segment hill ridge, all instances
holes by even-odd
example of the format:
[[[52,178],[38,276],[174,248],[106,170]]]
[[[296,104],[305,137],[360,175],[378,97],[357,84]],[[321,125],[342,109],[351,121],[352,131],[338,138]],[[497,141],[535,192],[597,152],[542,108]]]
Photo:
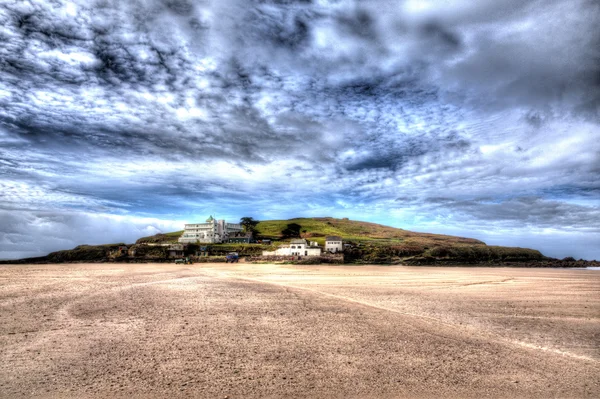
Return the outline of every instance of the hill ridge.
[[[289,219],[267,220],[258,221],[256,232],[259,237],[273,239],[273,245],[243,244],[200,244],[211,247],[212,261],[223,261],[220,257],[229,251],[239,252],[241,256],[257,257],[265,248],[270,250],[294,237],[302,237],[323,245],[326,236],[331,235],[341,236],[347,245],[344,252],[344,263],[365,264],[442,265],[459,265],[470,264],[495,266],[500,265],[507,265],[539,267],[574,267],[597,266],[596,262],[582,262],[571,259],[559,260],[545,257],[538,250],[516,247],[491,246],[482,241],[471,238],[431,233],[421,233],[371,222],[356,221],[345,218],[321,217],[299,217]],[[73,249],[53,252],[43,257],[0,262],[5,263],[54,263],[91,261],[96,262],[169,262],[168,246],[150,246],[145,244],[158,243],[175,243],[184,231],[168,232],[139,238],[135,244],[128,244],[128,253],[115,257],[114,254],[122,244],[108,244],[95,246],[80,245]],[[194,254],[200,245],[189,244],[186,255]],[[290,236],[290,231],[297,233]]]

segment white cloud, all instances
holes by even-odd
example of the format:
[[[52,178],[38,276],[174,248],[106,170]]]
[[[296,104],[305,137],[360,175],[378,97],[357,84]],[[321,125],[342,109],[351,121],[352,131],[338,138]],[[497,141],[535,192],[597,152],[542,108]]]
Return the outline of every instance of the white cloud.
[[[14,259],[18,258],[42,256],[52,251],[64,249],[70,249],[82,244],[100,244],[124,242],[133,243],[140,237],[152,235],[162,232],[169,232],[183,229],[184,221],[164,220],[156,218],[149,218],[78,212],[59,212],[27,211],[15,212],[0,210],[0,218],[3,222],[3,227],[0,233],[0,259]]]
[[[249,2],[230,0],[210,2],[168,1],[126,2],[111,0],[94,9],[86,0],[72,1],[62,7],[42,0],[33,2],[14,2],[0,6],[0,112],[0,208],[23,214],[22,223],[31,223],[31,212],[50,210],[59,214],[74,212],[183,219],[216,210],[235,217],[250,213],[256,217],[298,216],[302,213],[340,215],[351,211],[358,220],[399,214],[411,227],[451,228],[453,223],[471,224],[481,231],[487,225],[509,229],[521,221],[531,229],[548,228],[548,223],[513,209],[554,209],[560,216],[574,211],[580,222],[562,226],[564,219],[550,218],[559,237],[566,231],[583,241],[596,216],[600,147],[597,45],[600,41],[598,5],[583,0],[507,1],[401,2],[392,7],[388,1]],[[520,215],[508,220],[490,204],[458,209],[457,203],[480,203],[485,196]],[[527,207],[514,198],[541,198],[540,203]],[[451,205],[432,207],[429,198],[446,198]],[[398,210],[398,197],[414,198],[406,208]]]

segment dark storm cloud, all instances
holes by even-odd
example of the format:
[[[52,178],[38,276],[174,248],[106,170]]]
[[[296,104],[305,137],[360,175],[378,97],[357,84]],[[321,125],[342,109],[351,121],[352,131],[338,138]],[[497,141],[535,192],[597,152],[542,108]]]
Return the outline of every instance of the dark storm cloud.
[[[169,151],[178,152],[170,141],[156,139],[154,131],[182,133],[191,139],[190,150],[207,142],[196,132],[201,131],[208,141],[218,140],[235,154],[242,150],[241,155],[260,152],[260,146],[247,146],[260,140],[265,144],[265,134],[277,143],[278,139],[256,108],[256,95],[265,92],[265,86],[276,85],[275,90],[293,99],[295,92],[285,85],[298,84],[301,97],[292,104],[310,124],[312,117],[303,103],[308,100],[317,115],[321,104],[314,99],[327,98],[335,105],[324,117],[338,116],[355,117],[345,104],[360,106],[359,102],[387,94],[388,113],[400,118],[405,116],[399,107],[429,96],[427,76],[447,57],[459,55],[462,41],[456,21],[436,20],[435,14],[418,18],[396,11],[394,24],[376,15],[373,7],[335,8],[331,10],[314,6],[309,2],[257,3],[256,7],[240,7],[238,2],[227,3],[240,12],[239,17],[233,16],[235,29],[222,31],[219,21],[203,22],[205,27],[191,37],[185,28],[179,42],[167,37],[158,29],[153,32],[151,24],[161,20],[163,14],[175,16],[174,22],[199,18],[193,15],[203,3],[173,2],[147,2],[142,8],[118,7],[114,4],[99,8],[102,18],[93,18],[90,24],[63,24],[64,19],[53,18],[54,9],[36,7],[10,10],[6,20],[16,33],[12,39],[16,51],[4,59],[7,75],[52,92],[53,84],[85,82],[99,88],[98,95],[108,103],[124,101],[127,109],[116,110],[109,106],[110,111],[140,113],[135,127],[117,117],[114,121],[103,120],[96,130],[89,119],[97,119],[98,115],[84,115],[85,110],[94,114],[94,108],[83,108],[81,113],[64,114],[58,109],[28,109],[27,104],[12,109],[12,119],[21,124],[29,123],[28,119],[35,111],[36,119],[49,120],[51,130],[66,131],[59,123],[80,125],[79,135],[92,141],[95,135],[103,136],[102,129],[112,131],[100,142],[121,146],[120,135],[133,135]],[[209,86],[200,90],[193,68],[194,53],[190,54],[191,42],[201,41],[212,30],[218,44],[224,35],[233,37],[227,44],[233,44],[217,69],[203,75]],[[184,107],[186,90],[193,101],[203,105],[209,121],[184,123],[173,118],[173,109],[149,109],[148,101],[128,95],[145,89],[156,97],[173,95],[172,108]],[[41,62],[29,51],[32,37],[42,50],[75,47],[91,61],[67,68],[59,58]],[[337,45],[342,39],[350,50],[325,52],[315,42],[320,25],[325,25]],[[505,57],[504,52],[495,52],[496,62],[491,62],[485,53],[476,59],[502,70],[513,57]],[[291,73],[310,77],[307,85],[300,79],[282,84],[274,76]],[[407,43],[400,49],[393,49],[394,41],[384,36],[384,30],[395,25],[396,41]],[[234,130],[228,135],[222,131],[228,128],[216,120],[221,115],[233,121]],[[471,68],[487,74],[490,81],[497,81],[494,71],[475,64]],[[395,78],[403,81],[407,73],[412,81],[409,88],[389,84]],[[525,92],[536,92],[526,84],[533,80],[525,74],[519,87]],[[338,71],[352,67],[356,72],[332,81]],[[421,57],[413,50],[415,46],[428,48]],[[252,127],[251,131],[235,128],[239,117],[242,125]],[[452,75],[455,68],[438,72],[442,77]],[[72,100],[80,100],[82,93],[72,90]],[[402,55],[408,55],[407,61],[395,62]],[[551,76],[542,76],[542,80],[556,82]],[[32,135],[39,130],[33,125],[28,131]],[[214,153],[218,158],[228,149]],[[14,90],[11,94],[22,95],[22,91]],[[209,51],[201,46],[197,53]],[[425,106],[436,107],[435,100]],[[390,69],[381,68],[387,63],[391,63]],[[414,71],[414,65],[420,65],[420,70]],[[359,81],[369,75],[369,81]],[[469,73],[471,80],[477,74]]]
[[[452,149],[467,150],[470,144],[455,133],[444,135],[440,132],[439,136],[432,137],[427,135],[419,135],[405,138],[400,144],[395,141],[388,138],[375,138],[375,144],[363,146],[363,148],[369,148],[362,155],[354,157],[347,163],[343,164],[348,171],[358,171],[368,169],[384,169],[392,171],[399,171],[410,159],[422,156],[426,154],[433,154],[447,151]]]
[[[600,4],[591,0],[439,2],[419,1],[244,1],[240,0],[64,1],[5,1],[0,7],[0,138],[1,208],[31,212],[44,207],[58,212],[68,209],[124,215],[189,215],[192,209],[222,206],[223,197],[230,199],[229,213],[244,213],[244,199],[253,198],[265,216],[287,215],[300,200],[307,212],[320,209],[330,214],[356,209],[358,219],[380,212],[394,212],[400,202],[415,216],[427,211],[462,215],[461,223],[474,222],[549,227],[552,223],[583,231],[596,219],[600,146],[597,133],[600,113]],[[395,201],[400,196],[414,200]]]
[[[491,198],[485,198],[473,200],[459,200],[441,197],[424,198],[423,203],[432,207],[429,211],[438,212],[444,212],[450,214],[459,214],[467,220],[478,220],[484,223],[495,223],[513,228],[525,225],[539,229],[560,226],[564,229],[581,229],[589,232],[600,233],[600,207],[596,205],[584,205],[572,204],[535,197],[521,197],[503,200]],[[397,200],[405,202],[407,200],[400,198]]]

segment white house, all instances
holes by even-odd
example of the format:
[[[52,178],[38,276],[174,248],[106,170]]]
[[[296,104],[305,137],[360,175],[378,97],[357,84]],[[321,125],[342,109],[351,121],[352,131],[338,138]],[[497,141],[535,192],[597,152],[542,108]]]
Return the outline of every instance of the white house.
[[[342,252],[343,250],[343,241],[341,237],[337,236],[327,236],[325,240],[325,251],[328,252],[333,253]]]
[[[263,256],[274,256],[272,255],[281,256],[321,256],[321,247],[318,246],[316,242],[310,242],[310,244],[304,239],[292,239],[289,245],[283,245],[279,247],[276,251],[263,251]]]
[[[204,223],[186,224],[182,236],[177,240],[181,243],[221,243],[227,240],[230,234],[242,232],[242,227],[240,224],[228,223],[224,220],[215,220],[211,215]]]

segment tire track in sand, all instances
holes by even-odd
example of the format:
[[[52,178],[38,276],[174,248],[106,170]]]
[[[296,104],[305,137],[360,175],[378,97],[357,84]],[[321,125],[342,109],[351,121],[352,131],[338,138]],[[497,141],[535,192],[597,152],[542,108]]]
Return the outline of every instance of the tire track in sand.
[[[599,360],[589,357],[554,348],[537,345],[517,340],[513,340],[502,338],[490,331],[484,331],[474,327],[449,323],[439,318],[429,316],[406,312],[391,308],[386,307],[346,296],[325,292],[312,288],[295,286],[290,284],[263,280],[256,278],[240,276],[225,272],[221,272],[215,277],[220,278],[230,278],[272,285],[301,291],[310,292],[318,295],[337,299],[358,305],[376,309],[386,311],[443,325],[456,330],[469,331],[469,333],[494,342],[508,344],[531,350],[535,350],[574,359],[592,362],[596,364],[600,364]]]

